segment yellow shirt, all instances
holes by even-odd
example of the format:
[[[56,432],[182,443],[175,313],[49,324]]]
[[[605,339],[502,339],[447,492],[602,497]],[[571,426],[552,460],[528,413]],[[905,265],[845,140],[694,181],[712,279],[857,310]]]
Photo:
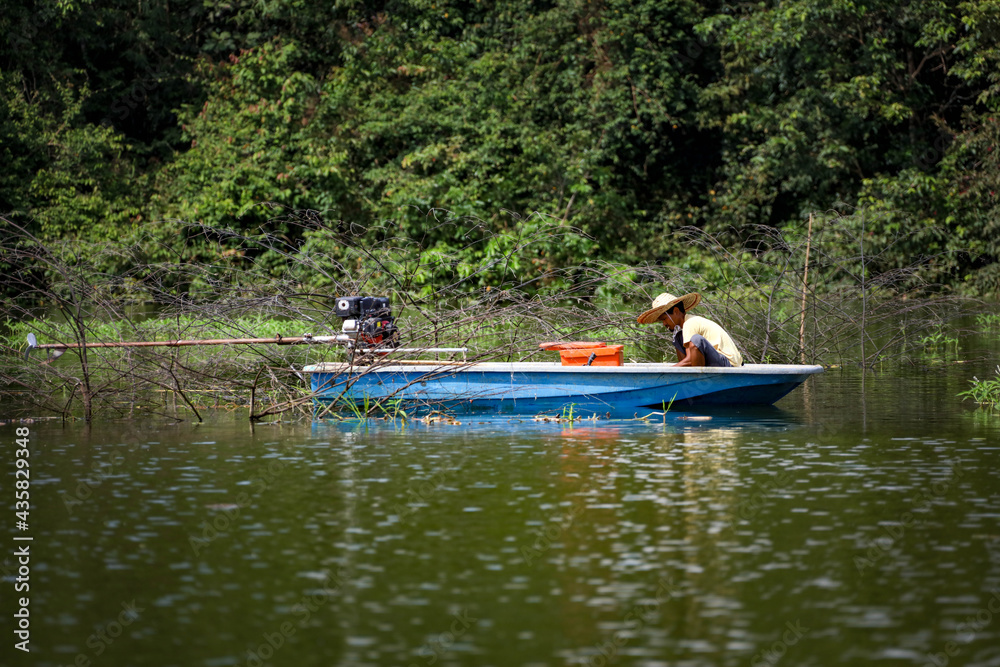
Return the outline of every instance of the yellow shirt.
[[[715,349],[729,360],[733,367],[742,367],[742,357],[728,333],[717,324],[703,317],[686,315],[683,326],[683,341],[685,346],[695,334],[701,334]]]

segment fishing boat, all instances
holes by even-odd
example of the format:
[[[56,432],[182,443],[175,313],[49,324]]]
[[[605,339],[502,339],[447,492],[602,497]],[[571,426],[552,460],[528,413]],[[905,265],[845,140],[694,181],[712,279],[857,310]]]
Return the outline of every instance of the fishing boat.
[[[748,364],[737,368],[680,367],[670,363],[629,363],[603,366],[565,365],[560,362],[483,362],[383,361],[367,367],[344,363],[324,363],[307,366],[302,370],[310,375],[312,392],[319,403],[352,403],[356,405],[391,405],[398,401],[406,409],[438,409],[457,413],[530,414],[572,411],[573,415],[624,418],[642,416],[665,407],[771,405],[823,368],[815,365]]]
[[[39,344],[34,334],[29,334],[25,356],[37,349],[49,352],[47,364],[69,349],[206,345],[287,345],[338,344],[346,346],[348,362],[327,362],[305,366],[302,372],[309,374],[313,396],[318,404],[412,409],[443,410],[457,413],[530,414],[571,411],[578,416],[632,417],[668,407],[771,405],[823,368],[816,365],[749,364],[734,368],[680,366],[670,363],[623,363],[622,345],[607,345],[603,342],[575,341],[539,344],[542,349],[560,352],[560,362],[467,360],[467,348],[400,348],[399,331],[387,297],[350,296],[337,298],[335,314],[343,319],[342,333],[333,335],[264,338]],[[451,355],[451,360],[398,359],[407,354]]]

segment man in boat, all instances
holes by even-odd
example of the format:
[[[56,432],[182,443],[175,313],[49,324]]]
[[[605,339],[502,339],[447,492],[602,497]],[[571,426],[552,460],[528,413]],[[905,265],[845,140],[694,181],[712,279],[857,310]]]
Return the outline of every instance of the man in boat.
[[[691,293],[678,297],[663,292],[654,299],[651,309],[642,313],[636,320],[641,324],[661,323],[674,331],[673,343],[677,354],[677,366],[739,367],[743,364],[741,355],[729,334],[718,324],[703,317],[689,315],[688,312],[701,302],[701,294]]]

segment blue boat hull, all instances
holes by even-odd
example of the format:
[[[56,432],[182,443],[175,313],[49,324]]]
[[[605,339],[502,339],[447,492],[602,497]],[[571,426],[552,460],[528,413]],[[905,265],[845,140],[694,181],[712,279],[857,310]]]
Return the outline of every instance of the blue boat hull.
[[[443,365],[431,362],[423,364],[350,367],[345,364],[322,364],[306,367],[317,401],[389,406],[398,400],[407,411],[419,408],[443,410],[459,413],[534,414],[568,411],[571,407],[575,416],[641,417],[672,402],[674,407],[710,405],[771,405],[812,375],[823,370],[818,366],[780,365],[749,365],[739,368],[679,368],[671,364],[628,364],[618,367],[576,367],[550,363],[478,363]]]

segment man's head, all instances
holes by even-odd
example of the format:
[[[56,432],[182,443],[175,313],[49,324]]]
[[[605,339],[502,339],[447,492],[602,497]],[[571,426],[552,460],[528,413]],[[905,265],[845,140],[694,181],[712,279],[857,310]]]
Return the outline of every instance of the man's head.
[[[671,329],[677,326],[683,326],[686,311],[682,300],[668,310],[661,316],[659,321],[663,323],[664,326]]]
[[[697,293],[689,293],[679,297],[674,296],[668,293],[662,293],[655,298],[650,309],[638,316],[637,321],[641,324],[650,324],[658,321],[663,322],[665,326],[671,327],[683,324],[685,314],[700,302],[701,296]]]

